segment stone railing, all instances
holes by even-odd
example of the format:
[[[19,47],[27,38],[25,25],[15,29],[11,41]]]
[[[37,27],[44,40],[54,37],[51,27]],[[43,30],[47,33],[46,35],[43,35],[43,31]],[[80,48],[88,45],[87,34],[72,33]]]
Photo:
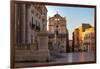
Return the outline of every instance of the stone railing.
[[[15,61],[18,62],[23,62],[28,61],[35,62],[33,61],[41,62],[45,62],[49,60],[50,54],[49,56],[49,51],[47,50],[36,50],[38,51],[30,50],[17,50],[16,52],[16,56]],[[42,59],[41,60],[41,58],[42,58]]]
[[[15,61],[18,62],[28,62],[26,61],[31,62],[29,61],[34,62],[44,62],[48,61],[50,57],[49,50],[47,49],[38,49],[37,45],[35,44],[21,44],[17,46],[15,50]],[[42,59],[41,60],[41,58],[42,58]]]
[[[16,47],[16,50],[32,50],[30,49],[35,50],[37,50],[38,46],[37,47],[37,43],[34,43],[30,44],[20,44],[16,45],[15,49]]]

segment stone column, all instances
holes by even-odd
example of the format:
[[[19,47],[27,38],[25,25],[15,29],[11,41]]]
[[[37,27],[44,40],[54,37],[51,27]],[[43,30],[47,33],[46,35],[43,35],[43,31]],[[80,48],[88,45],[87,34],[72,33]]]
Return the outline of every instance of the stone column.
[[[15,34],[16,38],[16,43],[19,44],[17,43],[24,44],[25,42],[25,26],[26,20],[25,22],[26,18],[25,20],[26,17],[25,12],[25,4],[15,4],[15,29],[16,33],[15,31],[16,35]]]
[[[22,23],[21,29],[22,35],[21,33],[22,43],[25,44],[25,31],[26,27],[25,29],[26,21],[26,11],[25,13],[26,9],[25,4],[22,4],[21,7],[21,12],[20,10],[21,14],[20,13],[21,17],[21,21],[22,19],[21,23]]]
[[[15,4],[15,44],[18,44],[18,34],[17,36],[18,32],[18,27],[17,29],[18,25],[18,6],[19,5]]]
[[[30,44],[31,42],[31,40],[32,30],[30,25],[32,21],[31,22],[32,17],[31,10],[31,5],[27,4],[26,5],[26,17],[27,15],[26,20],[26,43]]]

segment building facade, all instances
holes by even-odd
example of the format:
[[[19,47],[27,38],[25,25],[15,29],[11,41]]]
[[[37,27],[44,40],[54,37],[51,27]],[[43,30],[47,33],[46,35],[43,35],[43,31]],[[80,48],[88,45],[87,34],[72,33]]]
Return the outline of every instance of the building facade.
[[[58,14],[53,15],[55,16],[49,18],[49,23],[48,28],[49,26],[48,35],[49,41],[48,45],[50,49],[55,51],[56,54],[57,52],[60,53],[64,52],[68,52],[68,46],[69,48],[68,43],[68,34],[67,23],[66,25],[67,22],[65,17],[61,17],[60,14],[56,13]]]
[[[73,52],[72,49],[72,45],[73,43],[72,42],[74,41],[70,40],[69,41],[69,52]]]
[[[73,46],[74,44],[73,48],[74,46],[74,51],[82,51],[83,41],[83,33],[84,33],[86,29],[93,27],[89,24],[82,23],[80,27],[76,28],[73,33]]]
[[[16,52],[14,53],[16,53],[15,57],[16,55],[16,60],[14,61],[46,61],[48,60],[50,55],[49,56],[48,43],[48,35],[46,29],[47,31],[46,27],[47,29],[47,10],[45,6],[46,5],[42,5],[28,4],[24,4],[20,3],[22,4],[18,3],[20,4],[15,4],[15,23],[16,27],[15,25],[16,29]],[[41,59],[42,58],[44,59]]]
[[[75,51],[79,51],[80,45],[79,41],[80,43],[79,38],[79,28],[76,28],[73,33],[73,49],[72,47],[73,53]]]
[[[83,49],[89,52],[91,51],[95,51],[95,34],[94,27],[90,28],[85,30],[87,31],[84,32],[83,41]]]

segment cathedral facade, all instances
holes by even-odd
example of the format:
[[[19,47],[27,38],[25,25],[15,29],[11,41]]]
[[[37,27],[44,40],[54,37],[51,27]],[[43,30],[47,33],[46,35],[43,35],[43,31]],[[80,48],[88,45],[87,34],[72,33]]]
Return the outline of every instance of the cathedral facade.
[[[48,46],[51,51],[55,51],[53,53],[55,52],[56,53],[63,53],[68,52],[68,46],[69,48],[68,43],[68,34],[67,23],[66,25],[67,22],[65,17],[59,16],[61,15],[57,13],[57,15],[56,13],[53,17],[49,17],[49,23],[48,27],[49,29],[48,30],[49,34],[48,35],[49,41],[48,42]]]

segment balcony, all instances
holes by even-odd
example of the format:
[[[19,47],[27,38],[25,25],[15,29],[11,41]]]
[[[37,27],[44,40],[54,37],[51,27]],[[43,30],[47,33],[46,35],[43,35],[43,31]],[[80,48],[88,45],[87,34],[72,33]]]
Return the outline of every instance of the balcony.
[[[35,24],[32,23],[31,26],[32,30],[34,30],[38,32],[39,32],[41,28],[40,27],[35,25]]]
[[[40,31],[40,27],[38,26],[37,25],[35,29],[38,33]]]
[[[31,26],[32,29],[35,29],[35,24],[32,23]]]

